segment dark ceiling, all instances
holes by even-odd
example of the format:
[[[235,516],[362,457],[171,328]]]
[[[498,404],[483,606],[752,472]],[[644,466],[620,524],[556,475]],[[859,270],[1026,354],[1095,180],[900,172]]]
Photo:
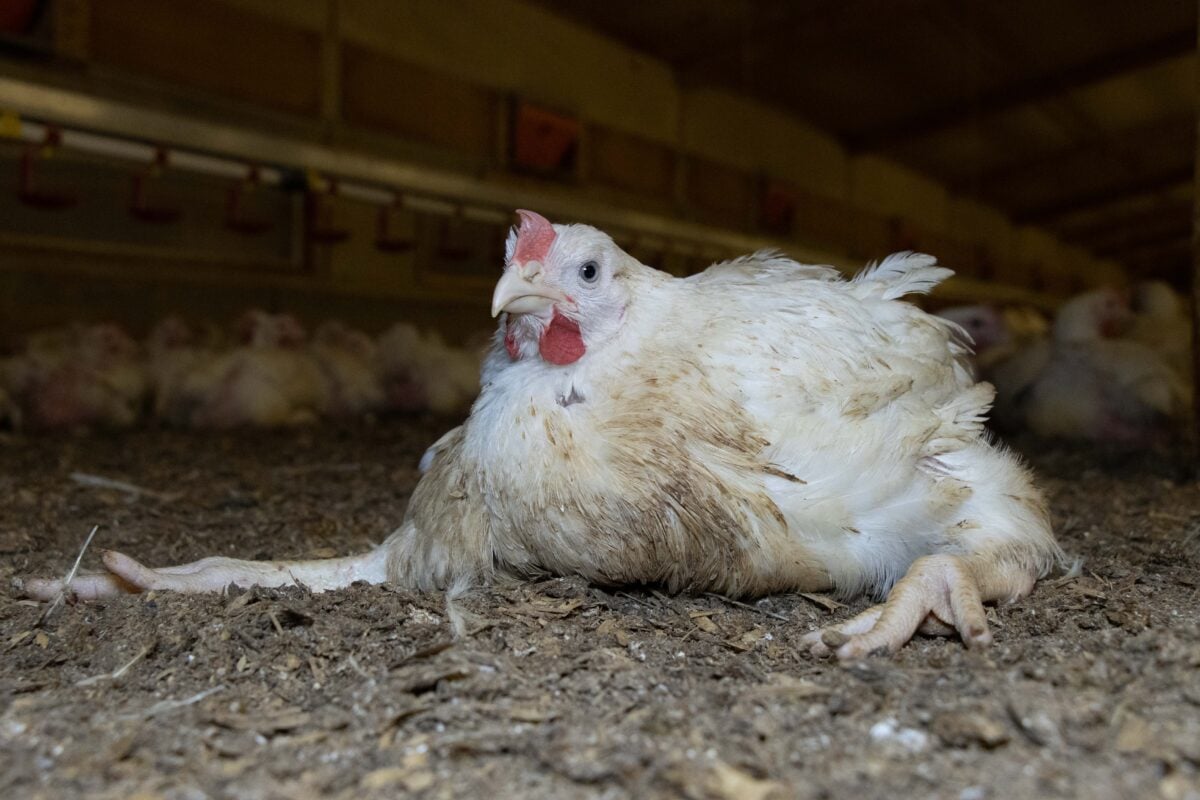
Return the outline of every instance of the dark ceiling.
[[[837,137],[852,152],[886,155],[928,175],[960,194],[996,206],[1017,221],[1046,227],[1064,240],[1125,264],[1134,274],[1170,277],[1181,283],[1189,267],[1197,85],[1196,81],[1196,0],[1002,0],[603,0],[540,0],[545,7],[670,64],[683,84],[722,87],[780,107]]]

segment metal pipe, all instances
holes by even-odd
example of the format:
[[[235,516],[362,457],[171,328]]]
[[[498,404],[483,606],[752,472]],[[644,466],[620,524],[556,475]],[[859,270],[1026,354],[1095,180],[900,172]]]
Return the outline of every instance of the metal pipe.
[[[179,115],[0,75],[0,109],[72,129],[64,134],[64,145],[87,152],[150,164],[158,146],[171,148],[171,167],[229,178],[245,177],[248,164],[276,164],[337,179],[337,194],[378,205],[390,204],[401,193],[403,208],[503,224],[511,220],[508,209],[531,207],[568,219],[587,221],[638,241],[702,253],[714,259],[766,248],[779,249],[804,262],[828,264],[850,273],[862,265],[843,256],[790,241],[741,233],[594,201],[558,187],[529,188],[490,183],[468,176],[379,156],[232,125]],[[1024,303],[1051,310],[1058,298],[1016,287],[954,277],[943,293],[1000,302]],[[46,127],[38,122],[23,122],[21,139],[40,142]],[[285,174],[281,169],[263,167],[260,182],[279,186]]]
[[[537,190],[486,183],[474,178],[360,152],[351,151],[226,124],[190,118],[22,80],[0,76],[0,108],[12,109],[23,116],[120,138],[211,154],[241,163],[283,164],[313,170],[323,175],[337,176],[340,183],[386,186],[439,198],[452,198],[455,204],[507,209],[532,206],[568,218],[586,220],[605,226],[666,238],[716,246],[725,252],[738,253],[769,247],[785,247],[802,260],[846,266],[845,260],[833,254],[782,241],[710,227],[645,212],[615,207],[573,196],[568,190],[549,187]]]

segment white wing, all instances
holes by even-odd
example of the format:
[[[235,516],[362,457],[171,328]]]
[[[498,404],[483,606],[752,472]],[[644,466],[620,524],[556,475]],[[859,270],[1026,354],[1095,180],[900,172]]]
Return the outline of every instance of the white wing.
[[[916,557],[931,551],[947,525],[941,515],[953,511],[952,497],[939,507],[938,494],[957,482],[947,480],[938,457],[978,443],[993,393],[989,384],[974,385],[968,364],[969,344],[958,327],[896,299],[909,292],[926,292],[951,273],[923,254],[902,254],[890,257],[851,281],[840,280],[822,268],[807,268],[774,256],[731,263],[674,289],[686,293],[671,305],[678,311],[667,325],[674,332],[691,331],[701,358],[717,387],[734,387],[768,443],[760,457],[779,472],[765,475],[765,484],[794,531],[832,567],[837,584],[853,589],[866,585],[887,586]]]

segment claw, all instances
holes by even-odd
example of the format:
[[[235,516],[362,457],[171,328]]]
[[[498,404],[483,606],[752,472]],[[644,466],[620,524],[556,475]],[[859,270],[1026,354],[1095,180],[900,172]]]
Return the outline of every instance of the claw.
[[[948,635],[957,632],[969,648],[988,646],[992,641],[979,587],[966,561],[958,556],[941,555],[924,557],[914,562],[905,577],[894,586],[885,603],[873,607],[847,621],[809,633],[801,640],[814,656],[827,656],[833,651],[841,661],[856,659],[877,653],[894,653],[918,632],[934,635]]]
[[[88,601],[114,595],[137,592],[140,590],[114,575],[105,573],[80,573],[71,581],[67,594],[68,600],[79,600]],[[28,597],[44,602],[51,602],[66,588],[63,579],[31,579],[23,582],[21,590]]]

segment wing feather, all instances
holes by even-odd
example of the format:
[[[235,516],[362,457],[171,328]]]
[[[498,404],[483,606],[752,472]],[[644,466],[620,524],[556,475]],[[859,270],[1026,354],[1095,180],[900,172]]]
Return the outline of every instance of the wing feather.
[[[853,278],[852,283],[861,290],[876,294],[885,300],[897,299],[908,294],[927,294],[940,283],[954,274],[953,270],[937,265],[936,258],[926,254],[905,251],[889,255],[880,262],[871,264]]]

